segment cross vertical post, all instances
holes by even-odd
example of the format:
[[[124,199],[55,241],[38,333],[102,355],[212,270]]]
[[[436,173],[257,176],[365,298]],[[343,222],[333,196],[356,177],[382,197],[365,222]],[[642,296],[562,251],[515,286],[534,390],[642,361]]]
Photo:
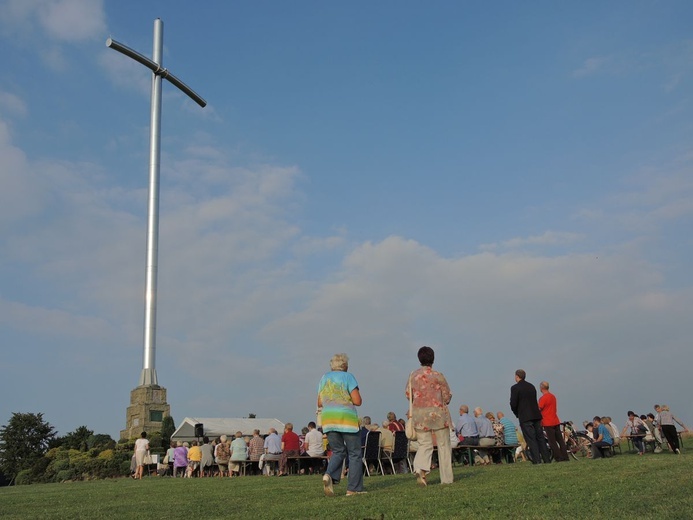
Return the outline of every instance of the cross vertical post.
[[[145,292],[144,346],[143,367],[138,386],[159,386],[155,365],[158,258],[160,153],[161,131],[162,79],[166,79],[203,108],[207,102],[176,77],[163,67],[163,21],[157,18],[154,22],[153,55],[151,59],[110,38],[106,42],[107,46],[137,61],[152,70],[151,110],[150,129],[149,195],[148,199]]]

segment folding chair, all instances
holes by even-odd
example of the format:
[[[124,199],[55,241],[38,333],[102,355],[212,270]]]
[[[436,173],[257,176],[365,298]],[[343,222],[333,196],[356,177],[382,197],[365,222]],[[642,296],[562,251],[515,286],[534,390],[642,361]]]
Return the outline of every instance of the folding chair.
[[[384,451],[382,452],[385,459],[389,461],[391,465],[393,473],[394,475],[396,472],[395,464],[405,460],[407,461],[407,466],[409,466],[408,453],[409,455],[409,442],[404,431],[396,431],[394,434],[394,443],[392,452]]]
[[[380,470],[380,473],[383,474],[383,469],[381,461],[380,439],[381,433],[378,431],[369,431],[366,436],[366,438],[363,456],[363,462],[367,476],[370,476],[369,462],[375,463]]]

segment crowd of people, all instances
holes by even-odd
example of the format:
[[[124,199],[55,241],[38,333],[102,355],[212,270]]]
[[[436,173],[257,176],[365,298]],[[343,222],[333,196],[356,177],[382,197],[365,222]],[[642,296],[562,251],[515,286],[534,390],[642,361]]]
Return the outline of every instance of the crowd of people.
[[[638,415],[632,411],[628,411],[625,425],[620,431],[609,416],[595,416],[591,422],[585,421],[584,425],[588,437],[592,439],[592,458],[601,458],[612,447],[619,446],[622,438],[629,439],[640,456],[644,455],[646,451],[646,445],[650,444],[653,448],[653,453],[661,453],[666,445],[672,453],[681,454],[680,445],[676,424],[680,425],[684,431],[688,431],[688,427],[672,414],[667,405],[654,404],[655,414],[651,413]]]
[[[300,435],[295,433],[293,423],[286,423],[281,437],[275,428],[270,428],[266,435],[262,436],[259,429],[255,429],[252,436],[244,436],[242,432],[236,432],[232,439],[224,435],[212,440],[207,436],[203,436],[202,441],[172,441],[158,470],[159,474],[185,478],[206,477],[236,477],[247,471],[256,474],[262,473],[268,476],[275,472],[269,468],[277,466],[277,476],[286,476],[288,472],[289,458],[301,456],[318,459],[325,456],[328,442],[322,432],[317,429],[315,422],[310,422]],[[316,467],[311,465],[309,472],[315,471]]]
[[[430,471],[437,465],[442,485],[453,483],[452,461],[485,465],[500,461],[529,460],[533,464],[569,461],[568,445],[571,430],[563,428],[557,412],[557,400],[547,380],[540,383],[538,397],[536,387],[526,380],[526,372],[519,368],[515,373],[515,383],[510,389],[510,407],[519,422],[520,429],[500,411],[494,414],[477,407],[471,411],[467,404],[459,405],[459,417],[453,422],[448,407],[453,396],[443,374],[433,369],[435,352],[425,345],[417,353],[420,367],[411,372],[405,386],[405,397],[411,402],[407,420],[391,412],[377,425],[368,415],[360,418],[356,409],[363,404],[356,377],[348,371],[348,356],[336,353],[330,361],[330,370],[319,381],[317,396],[318,421],[310,423],[297,434],[292,423],[286,423],[282,436],[272,427],[263,438],[257,429],[250,438],[237,431],[231,441],[225,434],[211,441],[207,436],[200,442],[172,442],[161,466],[162,471],[176,477],[234,477],[247,470],[253,473],[288,475],[290,459],[301,458],[310,459],[307,473],[322,473],[322,484],[325,495],[334,496],[336,486],[347,477],[346,496],[364,494],[362,463],[363,451],[369,431],[379,431],[380,449],[385,453],[394,451],[395,433],[406,430],[410,452],[415,452],[412,468],[419,486],[427,487]],[[592,421],[584,423],[585,435],[590,438],[591,457],[598,460],[625,438],[631,440],[639,455],[645,454],[645,444],[652,443],[655,454],[661,452],[665,443],[673,453],[681,454],[676,423],[686,431],[687,427],[664,405],[655,405],[655,414],[638,415],[631,411],[621,432],[610,418],[595,416]],[[134,478],[141,478],[149,448],[145,432],[135,445]],[[473,448],[474,460],[464,460],[465,450],[452,450],[458,446]],[[404,463],[399,469],[406,472]]]

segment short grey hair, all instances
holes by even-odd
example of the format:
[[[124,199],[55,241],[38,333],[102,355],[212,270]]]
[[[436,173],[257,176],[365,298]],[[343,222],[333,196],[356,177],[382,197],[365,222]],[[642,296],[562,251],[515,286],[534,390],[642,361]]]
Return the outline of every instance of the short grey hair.
[[[348,356],[344,353],[339,353],[334,355],[330,361],[330,367],[332,371],[348,371],[348,364],[349,360]]]

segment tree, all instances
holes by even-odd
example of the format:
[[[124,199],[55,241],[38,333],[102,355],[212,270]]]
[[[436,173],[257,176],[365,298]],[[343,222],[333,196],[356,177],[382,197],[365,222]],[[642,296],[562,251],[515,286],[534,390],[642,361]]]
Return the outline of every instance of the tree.
[[[162,422],[161,433],[161,444],[164,449],[168,449],[170,442],[171,437],[175,431],[175,424],[173,419],[170,415],[164,417]]]
[[[49,445],[56,435],[55,429],[48,422],[44,421],[42,413],[13,413],[12,418],[0,431],[0,470],[12,480],[23,470],[29,470],[39,462],[45,454]]]
[[[79,426],[74,432],[70,432],[64,436],[58,438],[56,443],[69,449],[73,449],[81,451],[86,451],[90,448],[88,444],[89,438],[95,433],[84,426]]]
[[[104,434],[98,434],[94,435],[91,435],[87,441],[88,449],[96,449],[101,450],[112,449],[116,447],[116,442],[112,439],[110,435]]]

